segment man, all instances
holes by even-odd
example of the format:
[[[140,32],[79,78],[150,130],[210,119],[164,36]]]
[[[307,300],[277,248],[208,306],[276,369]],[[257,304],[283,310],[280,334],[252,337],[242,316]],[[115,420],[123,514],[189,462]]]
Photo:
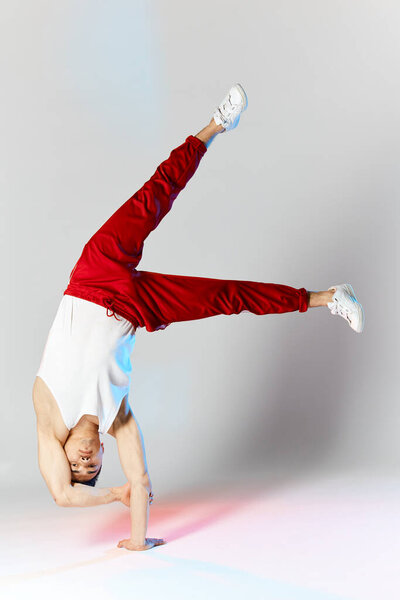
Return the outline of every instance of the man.
[[[195,136],[190,135],[183,144],[174,150],[142,188],[121,206],[88,241],[72,271],[47,339],[40,366],[33,386],[33,399],[36,413],[40,470],[53,497],[59,506],[91,506],[119,500],[131,508],[131,538],[121,540],[117,546],[133,550],[145,550],[165,542],[145,537],[152,494],[141,433],[128,402],[131,366],[130,359],[137,327],[145,327],[149,332],[163,329],[171,323],[245,311],[260,315],[293,311],[306,312],[309,307],[328,306],[332,314],[341,315],[355,332],[361,332],[364,324],[363,311],[350,284],[341,284],[324,291],[314,292],[278,284],[168,275],[137,270],[145,240],[170,210],[175,199],[195,172],[210,143],[218,134],[236,127],[248,103],[243,87],[236,83],[215,111],[210,123]],[[101,469],[104,450],[98,434],[110,433],[116,439],[122,468],[128,480],[125,486],[95,490],[94,486]]]

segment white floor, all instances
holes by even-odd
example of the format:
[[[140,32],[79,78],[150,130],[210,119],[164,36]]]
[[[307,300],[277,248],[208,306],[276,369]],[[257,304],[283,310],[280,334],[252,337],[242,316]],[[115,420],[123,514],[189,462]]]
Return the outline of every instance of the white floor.
[[[289,484],[252,484],[240,490],[227,485],[224,492],[215,491],[167,500],[157,500],[151,510],[149,536],[166,538],[169,544],[144,552],[136,553],[115,547],[118,541],[129,536],[129,509],[118,503],[99,507],[68,509],[57,507],[49,496],[5,504],[4,496],[1,514],[1,556],[0,597],[9,599],[26,598],[60,599],[78,597],[102,599],[132,598],[203,599],[209,598],[295,600],[349,599],[356,600],[397,600],[400,596],[400,479],[389,476],[374,476],[358,473],[315,477]]]

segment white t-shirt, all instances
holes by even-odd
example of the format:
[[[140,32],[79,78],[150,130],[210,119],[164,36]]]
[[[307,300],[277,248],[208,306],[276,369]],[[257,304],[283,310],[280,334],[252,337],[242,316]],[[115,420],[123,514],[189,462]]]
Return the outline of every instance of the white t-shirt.
[[[83,414],[89,414],[97,416],[99,420],[99,432],[103,434],[111,427],[123,399],[128,394],[130,385],[130,375],[132,368],[130,358],[135,342],[135,328],[129,321],[117,314],[118,320],[113,316],[107,316],[107,309],[95,303],[69,295],[63,295],[47,339],[37,375],[43,379],[55,398],[66,426],[70,430],[75,426]]]

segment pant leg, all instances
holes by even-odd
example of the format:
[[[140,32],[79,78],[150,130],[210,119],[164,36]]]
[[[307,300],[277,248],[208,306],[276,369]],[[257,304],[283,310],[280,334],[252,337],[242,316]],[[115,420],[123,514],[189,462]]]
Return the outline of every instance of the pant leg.
[[[135,277],[135,309],[138,324],[150,331],[162,329],[174,322],[194,320],[220,315],[238,314],[244,311],[259,315],[297,311],[304,312],[308,310],[307,292],[305,288],[297,289],[286,285],[260,282],[235,280],[226,280],[163,274],[144,271],[137,271]]]
[[[85,246],[81,255],[70,275],[70,283],[76,284],[107,280],[116,278],[120,278],[122,269],[134,270],[141,259],[145,239],[157,226],[169,211],[175,199],[193,175],[207,149],[203,142],[193,136],[189,136],[184,143],[173,150],[168,158],[160,164],[151,178],[109,218],[91,238]]]

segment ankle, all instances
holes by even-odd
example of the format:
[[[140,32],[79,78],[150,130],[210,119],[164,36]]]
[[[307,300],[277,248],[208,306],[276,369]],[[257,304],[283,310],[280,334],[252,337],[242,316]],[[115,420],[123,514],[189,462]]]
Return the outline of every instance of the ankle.
[[[225,131],[225,128],[221,125],[217,125],[217,124],[212,116],[210,123],[209,122],[208,127],[211,127],[217,133],[221,133]]]
[[[332,290],[329,291],[329,290],[325,292],[326,296],[326,304],[332,302],[334,293],[336,293]]]
[[[334,291],[330,290],[326,290],[328,291],[312,292],[308,291],[308,306],[310,307],[327,306],[329,302],[332,302]]]
[[[222,125],[217,125],[212,117],[209,124],[205,127],[198,133],[194,136],[199,139],[208,147],[216,135],[225,131]]]

